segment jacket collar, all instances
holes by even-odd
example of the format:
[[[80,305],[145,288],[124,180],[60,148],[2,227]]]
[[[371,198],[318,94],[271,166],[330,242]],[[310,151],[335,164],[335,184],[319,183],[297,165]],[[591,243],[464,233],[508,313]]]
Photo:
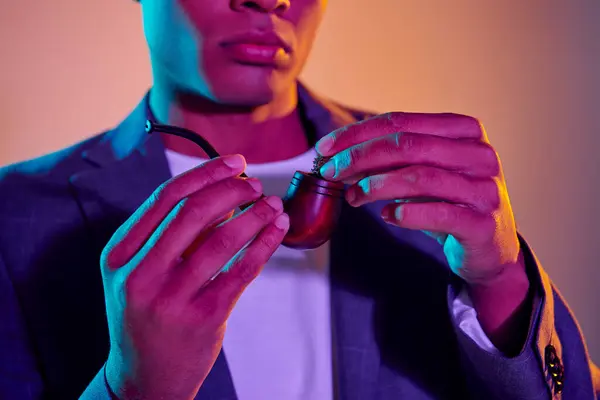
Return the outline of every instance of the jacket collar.
[[[149,157],[154,162],[164,158],[164,147],[159,135],[148,135],[145,131],[145,121],[151,117],[149,102],[149,93],[147,93],[142,100],[128,117],[113,130],[108,132],[92,147],[83,154],[83,158],[97,166],[101,167],[123,160],[136,154]],[[357,118],[348,111],[331,101],[318,96],[300,82],[298,88],[299,108],[304,119],[315,132],[317,139],[342,126],[355,122]],[[159,162],[163,168],[166,164],[165,160]]]

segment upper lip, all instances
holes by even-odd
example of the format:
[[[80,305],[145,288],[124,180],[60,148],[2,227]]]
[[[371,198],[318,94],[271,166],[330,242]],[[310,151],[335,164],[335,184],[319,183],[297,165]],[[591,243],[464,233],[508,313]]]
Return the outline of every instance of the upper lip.
[[[222,42],[222,45],[245,44],[250,44],[281,47],[287,52],[291,52],[291,46],[273,31],[251,31],[233,35]]]

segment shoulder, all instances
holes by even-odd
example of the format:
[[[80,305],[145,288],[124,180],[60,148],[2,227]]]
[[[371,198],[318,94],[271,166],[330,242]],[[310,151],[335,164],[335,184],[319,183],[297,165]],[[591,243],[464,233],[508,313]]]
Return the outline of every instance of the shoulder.
[[[68,192],[69,179],[75,173],[85,168],[91,168],[90,164],[84,161],[82,155],[85,151],[103,138],[107,134],[104,132],[57,151],[38,157],[14,163],[0,167],[0,222],[4,222],[6,218],[31,210],[34,204],[43,204],[46,199],[58,199]]]
[[[33,158],[2,166],[0,166],[0,186],[12,184],[17,184],[35,180],[53,180],[73,173],[86,164],[82,162],[82,157],[85,151],[93,146],[107,136],[112,131],[106,131],[92,136],[62,149]]]

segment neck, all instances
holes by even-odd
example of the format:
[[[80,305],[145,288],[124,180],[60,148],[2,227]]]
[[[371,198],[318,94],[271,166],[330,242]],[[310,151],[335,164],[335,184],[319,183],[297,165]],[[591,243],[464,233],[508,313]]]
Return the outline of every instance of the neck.
[[[163,86],[155,84],[150,93],[150,108],[159,122],[186,128],[203,136],[221,155],[232,154],[243,154],[248,163],[262,163],[278,161],[294,157],[308,150],[309,145],[298,110],[297,86],[291,87],[289,91],[277,97],[270,103],[256,107],[240,107],[218,104],[202,97],[191,95],[184,95],[173,90],[169,90]],[[208,157],[198,146],[187,140],[170,135],[162,135],[165,147],[179,153],[199,157]]]

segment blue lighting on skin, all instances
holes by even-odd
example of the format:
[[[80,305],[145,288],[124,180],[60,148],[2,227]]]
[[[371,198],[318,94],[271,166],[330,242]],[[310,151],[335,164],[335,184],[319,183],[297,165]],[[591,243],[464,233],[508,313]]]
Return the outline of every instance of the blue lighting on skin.
[[[385,177],[382,175],[375,175],[364,178],[357,182],[357,185],[360,189],[364,195],[369,196],[372,192],[383,188],[385,184]]]
[[[155,95],[150,97],[152,102],[171,102],[159,89],[164,86],[167,91],[170,86],[174,85],[207,98],[215,99],[203,74],[202,61],[202,38],[177,0],[149,0],[142,3],[144,30],[150,51],[155,83],[153,90]],[[169,108],[156,107],[157,110],[164,110]],[[167,116],[156,116],[160,120]]]
[[[352,160],[350,150],[345,150],[334,156],[334,157],[321,167],[320,172],[321,175],[326,178],[335,178],[344,170],[350,167]]]
[[[443,250],[446,257],[449,265],[452,270],[460,276],[461,274],[460,270],[464,267],[465,263],[465,250],[463,245],[461,245],[455,237],[451,235],[448,235],[443,246]]]
[[[367,178],[360,180],[357,184],[357,185],[365,195],[367,195],[371,192],[371,188],[370,179],[368,178]]]

